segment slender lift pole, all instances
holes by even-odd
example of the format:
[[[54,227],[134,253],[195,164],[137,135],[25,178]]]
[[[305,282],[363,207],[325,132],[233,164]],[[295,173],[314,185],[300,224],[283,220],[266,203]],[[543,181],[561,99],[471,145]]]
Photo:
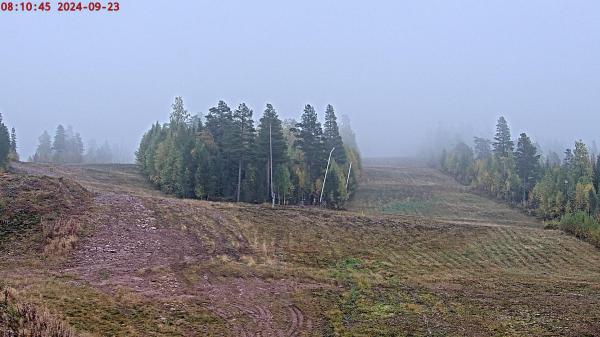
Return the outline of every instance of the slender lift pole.
[[[347,178],[346,184],[345,188],[346,186],[346,190],[347,192],[349,182],[350,174],[352,166],[352,162],[350,162]]]
[[[335,147],[333,147],[330,152],[328,160],[325,174],[322,187],[319,201],[319,205],[323,204],[322,203],[323,194],[325,186],[327,175],[329,167],[332,154],[332,153],[335,149]]]
[[[271,126],[271,122],[269,125],[269,138],[270,158],[270,184],[272,203],[272,208],[276,207],[275,206],[275,198],[273,186],[273,166],[272,147],[272,141]]]

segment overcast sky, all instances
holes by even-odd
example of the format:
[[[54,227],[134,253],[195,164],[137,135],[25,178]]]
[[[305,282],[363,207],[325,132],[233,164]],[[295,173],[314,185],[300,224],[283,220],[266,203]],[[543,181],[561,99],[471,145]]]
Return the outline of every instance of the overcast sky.
[[[221,98],[233,107],[243,101],[252,107],[258,119],[267,101],[273,103],[283,118],[299,117],[306,102],[315,105],[322,117],[326,103],[333,104],[339,114],[349,114],[364,156],[409,155],[428,133],[442,125],[461,126],[491,135],[497,116],[506,115],[515,137],[524,130],[541,143],[567,144],[579,137],[589,142],[600,137],[600,1],[327,1],[323,0],[281,1],[142,1],[122,0],[119,13],[0,13],[0,108],[6,123],[17,128],[23,158],[35,151],[38,135],[46,129],[52,132],[58,123],[74,126],[85,139],[94,138],[127,145],[133,151],[144,131],[154,122],[167,120],[173,96],[182,95],[190,113],[204,113]]]

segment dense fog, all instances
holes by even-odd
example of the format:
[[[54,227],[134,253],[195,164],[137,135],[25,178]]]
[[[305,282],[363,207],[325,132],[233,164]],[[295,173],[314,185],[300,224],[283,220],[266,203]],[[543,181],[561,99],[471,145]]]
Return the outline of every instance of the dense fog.
[[[600,120],[600,38],[599,3],[592,1],[510,1],[411,2],[317,1],[288,2],[203,1],[168,3],[163,1],[123,2],[119,13],[89,13],[73,15],[62,13],[2,13],[0,28],[2,32],[0,59],[0,110],[6,124],[16,129],[21,159],[32,156],[45,129],[52,136],[58,124],[70,125],[80,133],[84,143],[108,144],[119,149],[119,157],[132,159],[143,133],[156,121],[166,122],[174,96],[182,96],[190,113],[203,115],[222,98],[232,107],[244,101],[259,119],[267,102],[273,104],[282,118],[298,118],[305,104],[313,104],[322,119],[327,104],[334,104],[337,114],[350,116],[363,157],[423,154],[436,144],[458,137],[470,143],[473,136],[492,138],[496,119],[505,115],[515,138],[525,131],[542,147],[562,151],[580,138],[589,144],[598,139]]]

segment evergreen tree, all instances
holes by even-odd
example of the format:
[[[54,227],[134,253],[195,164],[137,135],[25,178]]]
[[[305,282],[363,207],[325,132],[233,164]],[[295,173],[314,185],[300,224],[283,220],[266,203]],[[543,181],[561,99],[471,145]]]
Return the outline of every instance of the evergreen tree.
[[[52,157],[52,145],[51,138],[47,131],[44,131],[40,137],[38,138],[39,142],[36,152],[33,158],[34,162],[40,162],[44,163],[51,162],[53,158]]]
[[[523,183],[522,190],[523,190],[522,197],[523,201],[527,200],[527,196],[529,192],[533,187],[539,170],[539,160],[540,156],[537,152],[537,148],[532,143],[529,137],[525,133],[521,133],[518,142],[515,157],[517,171],[521,180],[519,180]]]
[[[257,188],[260,192],[258,196],[261,201],[270,200],[270,166],[270,148],[272,148],[272,153],[273,161],[272,166],[274,171],[279,166],[287,164],[288,160],[288,147],[281,122],[276,111],[271,104],[267,104],[262,116],[259,121],[255,150],[256,165],[257,171]]]
[[[182,97],[178,96],[175,97],[175,101],[172,105],[172,111],[170,115],[170,122],[172,126],[180,126],[188,123],[190,119],[190,115],[186,109],[185,110],[184,103]]]
[[[237,167],[238,163],[234,157],[233,152],[233,145],[236,141],[234,134],[233,116],[231,110],[224,101],[219,101],[217,106],[209,109],[209,113],[206,116],[206,127],[213,137],[217,151],[215,158],[215,167],[217,178],[217,196],[228,199],[233,199],[236,187],[237,175]]]
[[[563,161],[563,167],[568,169],[569,168],[570,168],[573,158],[573,154],[571,149],[566,149],[565,151],[565,155]]]
[[[70,139],[70,144],[69,149],[71,153],[70,156],[70,162],[75,163],[79,163],[83,162],[84,147],[83,142],[83,141],[80,134],[76,133],[72,139]]]
[[[341,119],[340,128],[340,134],[342,138],[344,144],[350,148],[358,151],[358,146],[355,133],[352,128],[350,119],[348,115],[342,115]]]
[[[218,180],[215,164],[215,157],[217,154],[217,150],[216,145],[212,136],[208,130],[203,128],[197,133],[194,154],[194,159],[196,160],[197,164],[195,176],[195,193],[196,197],[201,199],[203,198],[210,199],[217,195],[217,178]]]
[[[491,142],[489,139],[477,137],[474,137],[475,151],[475,156],[477,160],[485,160],[491,158],[492,153],[491,148]]]
[[[9,155],[11,151],[11,142],[9,133],[8,129],[2,120],[2,116],[0,113],[0,169],[6,168],[9,160]]]
[[[238,168],[236,194],[236,201],[240,201],[242,185],[242,176],[245,171],[245,161],[250,154],[253,145],[255,141],[255,131],[252,117],[253,111],[248,108],[245,103],[241,103],[232,116],[233,120],[234,136],[236,141],[232,143],[232,155],[234,160],[237,160],[238,164]]]
[[[323,143],[323,132],[317,115],[314,109],[311,105],[306,105],[300,121],[296,126],[296,140],[295,145],[303,151],[307,171],[308,183],[312,185],[304,187],[313,190],[312,202],[316,201],[314,193],[316,193],[315,187],[317,187],[316,180],[321,178],[327,163],[327,155]]]
[[[10,160],[17,161],[19,160],[19,158],[17,150],[17,142],[16,131],[14,127],[11,129],[10,140]]]
[[[328,207],[338,209],[342,208],[347,200],[348,196],[345,186],[345,175],[343,171],[335,161],[336,160],[331,160],[330,166],[326,180],[323,193],[325,201]]]
[[[66,132],[63,126],[59,125],[56,130],[54,141],[52,146],[53,154],[53,162],[58,163],[65,163],[67,159],[67,139]]]
[[[495,162],[493,177],[493,185],[492,189],[498,197],[510,202],[519,199],[520,180],[516,171],[514,153],[513,154],[514,145],[507,122],[504,117],[500,117],[497,122],[495,135],[493,144],[493,150]]]
[[[325,121],[323,130],[323,134],[325,149],[328,150],[334,148],[337,150],[332,153],[333,157],[339,165],[344,165],[347,160],[343,142],[339,132],[336,116],[332,105],[327,105],[325,116]]]
[[[498,120],[496,128],[496,133],[494,138],[493,147],[494,154],[498,157],[507,157],[513,152],[514,144],[511,138],[510,130],[506,120],[502,115]]]

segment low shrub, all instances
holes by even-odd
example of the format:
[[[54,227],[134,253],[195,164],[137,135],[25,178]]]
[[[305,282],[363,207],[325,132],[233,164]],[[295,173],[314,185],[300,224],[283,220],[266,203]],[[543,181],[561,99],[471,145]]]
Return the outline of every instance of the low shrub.
[[[0,303],[0,336],[37,337],[74,337],[79,336],[74,330],[64,323],[56,319],[45,310],[28,303],[20,303],[14,290],[9,288],[3,288]]]
[[[580,211],[573,213],[567,213],[561,217],[559,224],[561,229],[568,233],[573,235],[594,245],[600,249],[600,223],[595,217],[591,216],[585,212]]]

